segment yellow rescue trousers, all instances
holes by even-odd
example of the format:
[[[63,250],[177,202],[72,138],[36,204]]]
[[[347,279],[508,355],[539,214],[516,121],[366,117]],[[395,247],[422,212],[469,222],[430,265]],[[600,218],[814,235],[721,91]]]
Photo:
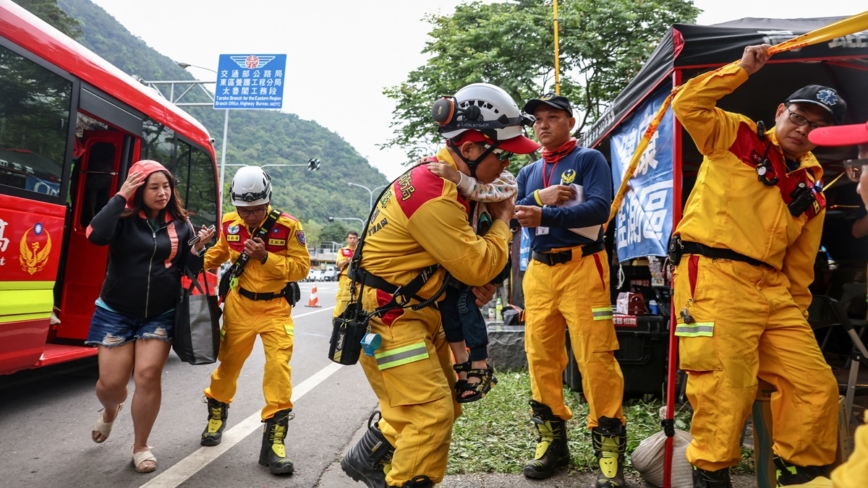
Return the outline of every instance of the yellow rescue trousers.
[[[736,465],[741,458],[739,441],[741,432],[755,398],[758,377],[773,385],[776,389],[771,398],[773,426],[774,453],[790,463],[802,466],[824,466],[835,460],[838,391],[836,380],[824,359],[808,322],[788,291],[789,281],[783,273],[772,268],[723,259],[713,259],[697,255],[685,255],[676,269],[674,305],[677,314],[686,308],[689,323],[679,316],[675,332],[679,339],[680,367],[688,373],[687,396],[694,410],[691,429],[693,439],[687,449],[687,461],[701,469],[714,471]]]
[[[565,420],[572,418],[572,411],[564,404],[563,385],[563,372],[568,362],[565,330],[569,331],[571,344],[582,379],[583,392],[589,405],[588,428],[596,427],[601,416],[618,419],[626,423],[622,410],[624,383],[622,372],[613,352],[619,348],[614,326],[609,284],[609,268],[606,251],[601,251],[583,258],[580,246],[572,249],[572,261],[552,266],[531,259],[523,281],[525,300],[525,348],[528,360],[533,399],[550,407],[554,415]]]
[[[857,428],[855,435],[855,449],[847,461],[843,464],[834,470],[831,477],[834,488],[860,488],[868,484],[868,425],[863,424]],[[865,419],[868,420],[868,414]]]
[[[283,297],[267,300],[255,301],[242,296],[234,292],[229,292],[224,308],[222,338],[218,357],[219,367],[212,373],[210,387],[205,389],[205,396],[224,403],[232,403],[236,391],[238,378],[244,363],[253,349],[257,334],[261,337],[266,358],[263,377],[263,391],[266,403],[261,412],[261,418],[264,422],[279,411],[292,408],[291,397],[292,392],[290,359],[293,351],[294,324],[291,315],[291,308]]]
[[[338,282],[338,286],[336,296],[336,304],[333,311],[333,317],[339,316],[345,309],[350,297],[349,289],[351,281],[350,278],[342,274]]]
[[[453,424],[461,412],[460,406],[455,402],[453,392],[455,381],[450,350],[440,323],[440,312],[434,307],[427,307],[418,311],[394,310],[370,321],[371,332],[381,335],[382,344],[373,357],[362,354],[360,362],[371,386],[378,398],[382,415],[380,429],[395,449],[386,483],[390,486],[401,486],[419,475],[426,475],[435,483],[441,482],[445,474]],[[388,293],[365,286],[363,304],[366,310],[372,310],[387,303],[392,298]]]

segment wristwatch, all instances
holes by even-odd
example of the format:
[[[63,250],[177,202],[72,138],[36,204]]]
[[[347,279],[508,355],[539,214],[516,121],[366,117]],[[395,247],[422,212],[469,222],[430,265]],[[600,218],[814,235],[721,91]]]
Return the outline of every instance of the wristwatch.
[[[267,251],[265,257],[261,260],[261,264],[265,264],[268,258],[268,254]]]

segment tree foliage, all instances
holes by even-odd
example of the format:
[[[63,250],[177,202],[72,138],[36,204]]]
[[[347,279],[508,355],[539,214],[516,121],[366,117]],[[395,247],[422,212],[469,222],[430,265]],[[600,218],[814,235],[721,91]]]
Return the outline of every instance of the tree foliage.
[[[57,0],[13,0],[18,4],[49,24],[56,28],[69,37],[77,40],[82,34],[81,23],[76,19],[66,14],[57,4]]]
[[[554,89],[554,42],[551,0],[514,0],[509,2],[489,3],[474,2],[459,5],[451,15],[430,15],[423,19],[432,26],[431,39],[422,52],[431,56],[424,65],[410,72],[403,83],[385,89],[383,94],[396,101],[393,126],[395,136],[383,145],[404,148],[411,160],[430,152],[441,140],[430,116],[431,104],[440,96],[452,94],[465,85],[477,82],[487,82],[502,87],[521,105],[523,101]],[[672,24],[694,22],[699,12],[691,0],[560,0],[559,5],[559,36],[560,92],[572,100],[577,112],[577,132],[594,122],[639,70],[661,37]]]

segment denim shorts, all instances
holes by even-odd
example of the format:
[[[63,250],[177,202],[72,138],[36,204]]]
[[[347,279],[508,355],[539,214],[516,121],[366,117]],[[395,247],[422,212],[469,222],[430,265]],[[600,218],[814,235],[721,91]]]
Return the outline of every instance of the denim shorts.
[[[155,317],[147,318],[136,318],[128,316],[97,306],[93,316],[88,335],[85,341],[85,345],[101,345],[107,347],[116,347],[138,339],[155,339],[169,342],[173,339],[174,317],[174,311],[170,311]]]

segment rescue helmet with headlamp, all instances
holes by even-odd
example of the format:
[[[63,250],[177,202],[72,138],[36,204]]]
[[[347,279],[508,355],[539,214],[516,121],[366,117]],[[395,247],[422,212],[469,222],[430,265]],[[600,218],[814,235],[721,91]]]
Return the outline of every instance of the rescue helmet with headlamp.
[[[254,166],[244,166],[237,171],[230,185],[230,199],[232,204],[237,207],[248,207],[264,205],[270,203],[272,195],[272,188],[269,176],[260,167]]]
[[[432,108],[432,117],[439,125],[438,132],[451,141],[463,140],[467,132],[476,131],[484,137],[472,137],[481,140],[476,142],[497,142],[496,146],[506,151],[521,154],[529,154],[540,147],[524,135],[524,126],[533,124],[533,117],[523,113],[508,93],[499,87],[485,83],[476,83],[463,87],[451,97],[443,97],[435,102]]]
[[[466,163],[472,177],[476,177],[476,167],[492,153],[498,150],[503,153],[530,154],[538,149],[539,145],[524,135],[524,126],[533,124],[533,117],[523,113],[513,99],[502,89],[494,85],[483,83],[476,83],[464,87],[451,97],[443,97],[435,102],[432,107],[432,117],[439,125],[438,132],[448,139],[448,147],[455,149],[467,142],[482,143],[486,149],[477,158],[470,160],[459,151],[455,152]]]

